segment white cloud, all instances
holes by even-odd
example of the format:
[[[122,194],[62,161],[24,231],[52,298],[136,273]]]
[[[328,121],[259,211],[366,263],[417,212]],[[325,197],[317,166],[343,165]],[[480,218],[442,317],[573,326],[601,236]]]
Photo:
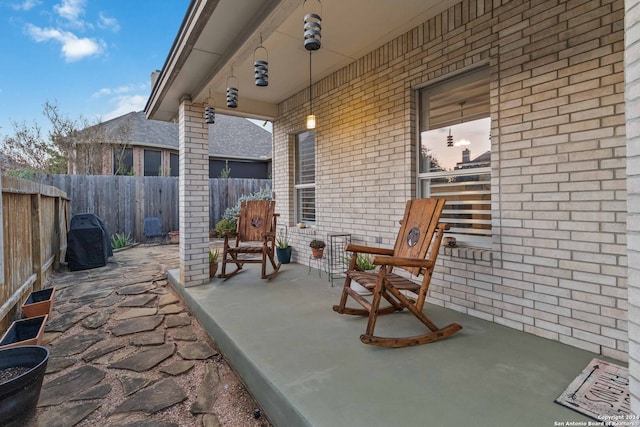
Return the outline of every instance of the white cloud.
[[[144,90],[148,90],[148,85],[142,84],[135,84],[131,83],[133,84],[123,85],[118,87],[112,88],[101,88],[96,92],[92,94],[92,97],[97,98],[105,96],[113,95],[118,94],[125,94],[137,91]]]
[[[40,0],[25,0],[20,3],[15,3],[10,6],[15,10],[28,11],[32,9],[36,6],[40,4]]]
[[[135,112],[143,110],[147,100],[147,96],[139,95],[131,95],[129,96],[122,96],[114,98],[113,100],[116,104],[116,108],[113,110],[105,114],[102,118],[103,121],[111,120],[112,119],[126,114],[131,112]]]
[[[73,33],[52,28],[41,28],[28,23],[26,29],[27,33],[37,42],[43,42],[53,40],[59,42],[62,46],[62,53],[68,63],[79,60],[89,56],[98,55],[104,51],[105,47],[104,42],[89,38],[79,38]]]
[[[114,32],[118,32],[121,28],[117,20],[118,19],[107,17],[103,12],[99,12],[99,17],[98,26],[103,29],[108,29]]]
[[[80,16],[84,13],[84,7],[87,0],[62,0],[61,4],[54,6],[54,10],[57,14],[66,19],[73,22],[77,21]]]
[[[107,96],[112,94],[112,90],[109,88],[101,88],[96,92],[91,95],[94,98],[99,98],[103,96]]]

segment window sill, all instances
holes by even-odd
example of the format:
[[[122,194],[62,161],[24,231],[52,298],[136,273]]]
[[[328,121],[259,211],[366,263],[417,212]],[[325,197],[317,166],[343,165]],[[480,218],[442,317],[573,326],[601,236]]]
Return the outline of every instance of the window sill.
[[[317,233],[317,229],[314,227],[306,227],[302,228],[297,226],[293,226],[289,227],[289,232],[293,234],[308,235],[314,235]]]
[[[443,247],[443,252],[444,254],[455,258],[459,258],[473,260],[491,262],[492,260],[492,251],[491,249],[472,247],[456,247],[452,248],[448,247]]]

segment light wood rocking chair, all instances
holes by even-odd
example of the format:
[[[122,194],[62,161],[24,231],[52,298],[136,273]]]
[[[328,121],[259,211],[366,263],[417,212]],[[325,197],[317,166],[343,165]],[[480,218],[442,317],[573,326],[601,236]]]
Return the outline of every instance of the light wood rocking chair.
[[[275,260],[275,244],[278,214],[275,213],[275,201],[265,200],[245,201],[241,203],[240,213],[237,222],[237,232],[224,232],[224,241],[221,272],[218,277],[227,279],[238,273],[245,263],[262,263],[261,279],[272,279],[277,273],[281,264]],[[235,270],[227,273],[227,263],[235,264]],[[270,274],[266,274],[268,260],[273,270]]]
[[[456,322],[440,329],[422,312],[444,231],[449,228],[447,224],[438,224],[446,199],[429,198],[411,200],[407,202],[405,211],[394,249],[376,248],[351,244],[345,248],[352,253],[346,276],[340,303],[333,306],[333,310],[342,314],[369,316],[366,332],[359,337],[363,343],[385,347],[404,347],[424,344],[436,341],[449,336],[463,328]],[[406,308],[430,330],[426,334],[397,338],[374,336],[374,330],[378,315],[401,311]],[[356,263],[358,254],[373,254],[373,264],[380,266],[379,271],[372,273],[359,270]],[[353,280],[372,292],[372,296],[368,299],[350,287]],[[422,275],[421,284],[402,276],[394,273],[394,269],[402,269],[416,276]],[[346,306],[348,297],[352,298],[364,308],[351,308]],[[390,305],[380,306],[383,297]]]

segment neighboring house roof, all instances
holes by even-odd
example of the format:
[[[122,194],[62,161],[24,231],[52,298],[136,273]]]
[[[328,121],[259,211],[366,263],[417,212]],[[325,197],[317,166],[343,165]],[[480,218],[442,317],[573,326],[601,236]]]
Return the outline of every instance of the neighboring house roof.
[[[219,157],[266,160],[272,158],[272,134],[266,130],[244,118],[225,115],[216,114],[215,124],[209,125],[209,154],[213,157]],[[144,111],[132,112],[97,125],[105,127],[106,139],[120,139],[119,133],[124,129],[129,129],[125,141],[119,141],[132,145],[160,148],[166,148],[178,150],[178,138],[179,127],[177,123],[146,119]]]

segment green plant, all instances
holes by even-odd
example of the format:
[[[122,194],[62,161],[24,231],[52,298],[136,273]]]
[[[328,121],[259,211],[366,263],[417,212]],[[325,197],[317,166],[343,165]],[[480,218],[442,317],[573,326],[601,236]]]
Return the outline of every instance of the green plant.
[[[235,232],[237,228],[237,222],[229,219],[221,219],[216,225],[215,230],[221,235],[222,235],[226,232]]]
[[[114,249],[118,249],[123,248],[130,245],[131,243],[131,239],[130,234],[125,235],[124,233],[117,233],[113,235],[112,234],[111,240],[112,248]]]
[[[313,239],[310,243],[309,245],[311,248],[318,249],[323,249],[326,245],[324,241],[317,239]]]
[[[278,232],[276,239],[276,247],[281,249],[285,249],[289,247],[288,236],[288,230],[286,227],[282,227]]]
[[[231,173],[231,168],[229,168],[228,164],[228,160],[226,160],[225,163],[225,168],[221,170],[221,174],[220,177],[223,178],[229,178]]]
[[[358,254],[356,259],[356,263],[360,269],[364,271],[371,270],[375,269],[376,266],[372,263],[372,261],[371,257],[367,254]]]
[[[363,254],[359,253],[356,257],[356,264],[359,269],[365,271],[370,270],[374,270],[377,266],[373,264],[371,256],[368,254]],[[345,265],[349,266],[351,261],[352,256],[347,254],[344,258]]]
[[[219,250],[217,249],[209,250],[209,251],[209,263],[216,263],[218,259],[219,254]]]

